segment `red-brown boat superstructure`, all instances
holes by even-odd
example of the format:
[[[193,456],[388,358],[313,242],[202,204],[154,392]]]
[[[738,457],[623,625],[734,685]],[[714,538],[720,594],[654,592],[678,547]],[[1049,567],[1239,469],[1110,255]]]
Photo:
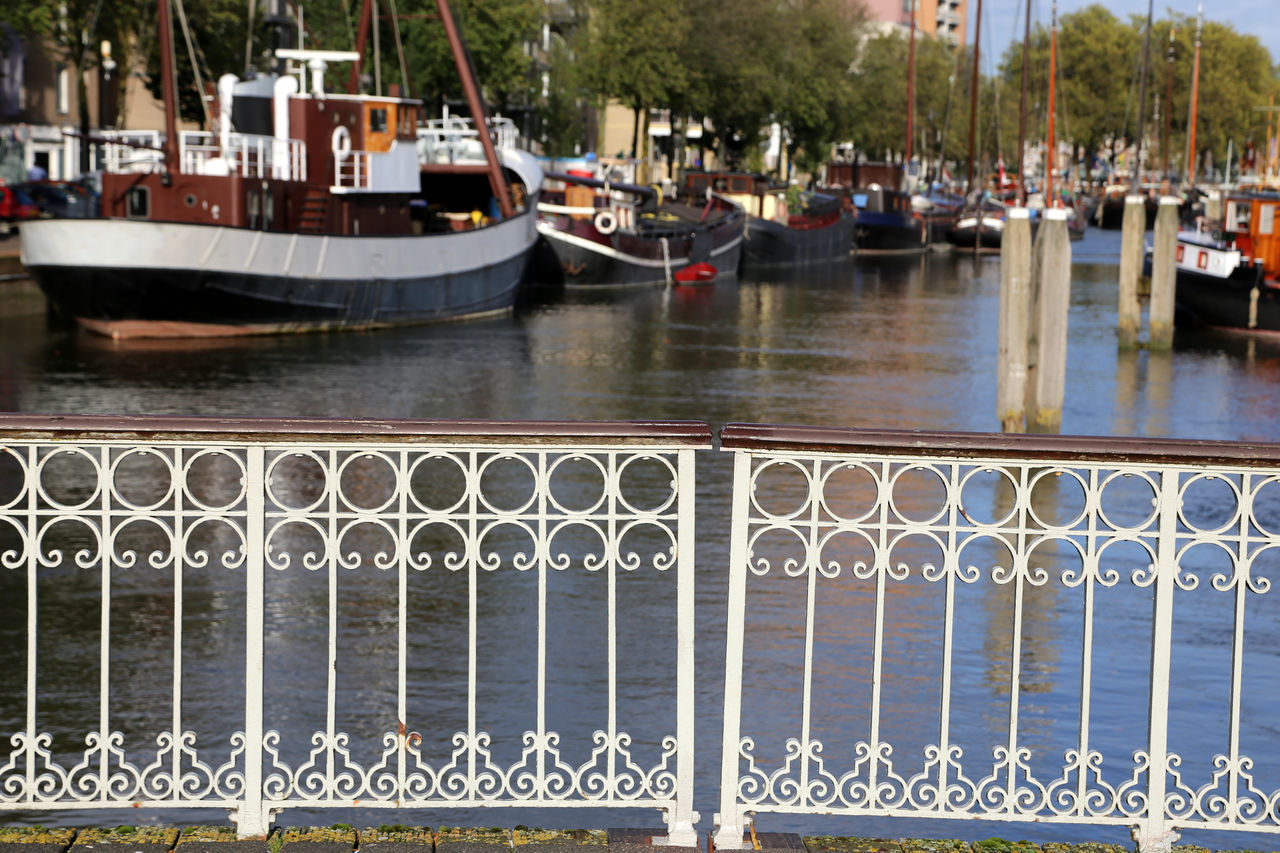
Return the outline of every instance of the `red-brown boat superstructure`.
[[[279,74],[220,78],[214,103],[217,119],[214,132],[184,132],[150,147],[107,139],[100,220],[42,220],[23,230],[23,258],[56,310],[93,330],[117,337],[249,334],[309,329],[366,328],[477,316],[511,310],[536,238],[534,209],[542,172],[527,152],[486,146],[487,159],[421,164],[420,101],[403,97],[327,93],[323,88],[324,72],[331,63],[357,60],[358,53],[280,49],[277,58],[290,65]]]

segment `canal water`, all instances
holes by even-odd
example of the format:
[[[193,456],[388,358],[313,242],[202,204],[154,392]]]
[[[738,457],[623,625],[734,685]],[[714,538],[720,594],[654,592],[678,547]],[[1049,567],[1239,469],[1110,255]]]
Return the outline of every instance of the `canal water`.
[[[760,280],[722,280],[709,287],[595,292],[535,290],[513,316],[486,321],[361,333],[189,342],[111,342],[49,324],[30,304],[8,300],[0,328],[0,409],[23,412],[401,418],[699,420],[717,427],[728,422],[973,431],[995,431],[998,257],[931,255],[921,258],[867,260]],[[1280,344],[1180,331],[1172,353],[1118,352],[1115,342],[1119,233],[1093,230],[1074,245],[1063,433],[1265,441],[1280,441]],[[708,452],[698,460],[698,721],[697,802],[705,831],[718,808],[719,746],[731,478],[728,454]],[[873,836],[1024,837],[1036,840],[1129,840],[1120,829],[763,815],[760,830]],[[292,825],[333,822],[504,825],[656,826],[657,814],[626,812],[502,810],[487,812],[444,810],[412,814],[291,810],[281,820]],[[22,609],[10,582],[0,605],[0,662],[20,661]],[[217,727],[235,714],[235,692],[204,691],[205,706],[188,708],[192,728]],[[60,698],[84,691],[79,669],[65,663],[43,674],[41,688]],[[1134,692],[1119,684],[1095,699],[1094,716],[1133,715]],[[168,680],[139,677],[126,690],[138,708],[167,701]],[[104,819],[91,811],[0,816],[0,822],[87,824]],[[129,822],[190,823],[221,819],[221,814],[194,811],[123,816]],[[1003,713],[996,695],[953,709],[961,723]],[[22,701],[11,692],[0,697],[0,730],[21,729]],[[78,599],[88,605],[94,585],[68,583],[68,625]],[[96,620],[82,616],[84,644],[96,645]],[[803,623],[800,613],[779,616],[779,629],[794,630]],[[277,677],[292,690],[323,690],[323,684],[295,684],[282,672]],[[1217,836],[1217,847],[1245,846],[1246,838]],[[218,656],[209,652],[206,674],[216,685]],[[512,667],[513,685],[529,678]]]

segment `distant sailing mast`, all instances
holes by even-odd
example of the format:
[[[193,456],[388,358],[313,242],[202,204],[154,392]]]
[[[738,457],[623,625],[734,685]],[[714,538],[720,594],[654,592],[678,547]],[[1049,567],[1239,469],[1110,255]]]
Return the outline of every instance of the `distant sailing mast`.
[[[1193,69],[1193,75],[1190,110],[1188,145],[1187,150],[1188,174],[1188,186],[1195,187],[1197,158],[1196,153],[1196,132],[1198,101],[1198,85],[1203,17],[1202,6],[1198,4],[1197,15],[1197,23]]]
[[[1024,176],[1023,157],[1026,133],[1026,122],[1029,81],[1029,48],[1030,32],[1031,0],[1027,0],[1024,27],[1024,39],[1022,47],[1022,74],[1019,117],[1019,127],[1015,169],[1019,179],[1017,193],[1017,200],[1019,205],[1025,205],[1026,199],[1026,183]]]
[[[1144,37],[1137,113],[1136,168],[1133,180],[1133,185],[1140,185],[1142,180],[1142,171],[1144,163],[1145,143],[1145,135],[1144,128],[1146,113],[1146,90],[1149,66],[1150,46],[1150,36],[1152,24],[1152,12],[1153,0],[1148,0],[1148,9]]]
[[[1056,79],[1057,0],[1053,0],[1050,52],[1048,109],[1047,144],[1044,197],[1046,208],[1059,206],[1053,201],[1053,187],[1055,160],[1055,87]]]
[[[913,153],[913,123],[915,107],[915,48],[916,26],[916,6],[914,0],[910,4],[910,33],[908,63],[908,75],[906,141],[904,169],[902,179],[902,189],[909,192],[915,188],[908,185]]]
[[[973,192],[977,108],[978,104],[980,36],[982,9],[982,0],[977,0],[975,19],[973,68],[971,78],[971,95],[968,158],[968,175],[966,185],[966,192]]]

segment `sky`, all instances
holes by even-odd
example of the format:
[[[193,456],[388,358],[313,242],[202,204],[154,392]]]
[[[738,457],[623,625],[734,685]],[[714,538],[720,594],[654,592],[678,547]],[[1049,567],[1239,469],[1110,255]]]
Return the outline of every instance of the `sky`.
[[[1205,19],[1230,24],[1238,33],[1255,35],[1271,55],[1273,64],[1280,63],[1280,5],[1275,0],[1210,0],[1205,5]],[[1025,0],[983,0],[982,52],[989,57],[1001,55],[1011,42],[1022,39],[1024,23],[1020,13],[1026,6]],[[1135,14],[1145,18],[1147,11],[1147,0],[1058,0],[1058,16],[1082,9],[1099,1],[1119,19],[1124,20]],[[1152,0],[1153,21],[1167,18],[1170,12],[1192,16],[1196,14],[1196,0]],[[1032,24],[1049,24],[1052,9],[1051,0],[1032,0]],[[973,32],[973,16],[976,10],[976,0],[969,0],[970,17],[969,34]]]

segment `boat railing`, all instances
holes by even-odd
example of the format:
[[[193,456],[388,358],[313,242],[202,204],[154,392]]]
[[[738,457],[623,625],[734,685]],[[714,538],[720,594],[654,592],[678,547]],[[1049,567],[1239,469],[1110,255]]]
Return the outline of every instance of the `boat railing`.
[[[358,150],[335,152],[335,172],[334,187],[347,190],[370,190],[372,186],[372,161],[373,152]]]
[[[665,811],[671,844],[697,847],[692,801],[695,694],[694,670],[694,453],[712,446],[709,426],[682,422],[583,422],[386,421],[0,415],[0,568],[26,615],[0,630],[16,658],[8,674],[16,710],[0,758],[0,811],[231,809],[240,836],[264,835],[274,814],[289,808],[485,809],[489,807],[651,809]],[[75,701],[49,700],[49,672],[69,665],[84,669]],[[89,633],[69,611],[98,614]],[[565,673],[580,692],[567,706]]]
[[[126,173],[148,173],[160,170],[163,160],[161,150],[162,134],[155,130],[103,130],[99,134],[102,139],[103,165],[104,171],[115,174]]]
[[[292,139],[284,140],[265,135],[232,133],[228,136],[227,147],[223,149],[217,134],[203,131],[183,131],[180,135],[179,155],[182,171],[188,174],[215,175],[237,174],[247,178],[271,178],[294,181],[306,180],[306,146],[302,140]]]
[[[417,130],[419,161],[424,164],[449,164],[475,162],[483,162],[485,158],[482,144],[473,122],[462,117],[453,116],[419,123]],[[489,121],[495,147],[499,149],[513,149],[518,147],[519,135],[513,120],[503,117],[493,117]]]

